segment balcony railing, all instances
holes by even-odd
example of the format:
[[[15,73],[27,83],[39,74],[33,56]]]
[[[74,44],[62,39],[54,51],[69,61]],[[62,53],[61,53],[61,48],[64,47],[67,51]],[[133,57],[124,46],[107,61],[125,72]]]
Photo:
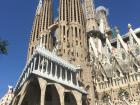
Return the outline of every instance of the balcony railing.
[[[43,48],[38,46],[35,51],[31,58],[25,67],[25,68],[18,81],[16,86],[15,91],[19,90],[25,82],[29,77],[32,74],[40,76],[46,79],[51,80],[57,83],[68,86],[81,92],[86,93],[86,92],[83,87],[79,86],[78,79],[77,81],[77,77],[79,74],[79,70],[80,68],[73,65],[67,62],[61,58],[52,53],[47,50]]]

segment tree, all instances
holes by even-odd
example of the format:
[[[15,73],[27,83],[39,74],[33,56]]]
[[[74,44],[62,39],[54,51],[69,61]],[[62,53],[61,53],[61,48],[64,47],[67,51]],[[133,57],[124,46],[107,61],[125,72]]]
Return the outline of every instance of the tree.
[[[7,51],[8,42],[4,40],[0,39],[0,54],[7,54],[7,53],[8,49]]]

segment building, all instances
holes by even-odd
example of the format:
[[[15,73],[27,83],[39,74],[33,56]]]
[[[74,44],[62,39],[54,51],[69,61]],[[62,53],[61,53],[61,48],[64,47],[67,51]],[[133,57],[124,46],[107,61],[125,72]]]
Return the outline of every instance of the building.
[[[11,102],[14,96],[13,86],[12,88],[12,86],[8,86],[8,90],[4,97],[2,97],[2,99],[0,101],[0,105],[9,105]]]
[[[110,27],[107,19],[108,11],[104,6],[102,6],[95,8],[93,0],[59,0],[59,6],[58,17],[54,20],[52,15],[53,13],[53,0],[40,0],[37,8],[30,39],[29,46],[27,63],[17,83],[14,94],[15,95],[10,105],[139,105],[140,103],[140,46],[140,28],[133,30],[131,25],[128,23],[128,33],[122,37],[117,27],[113,32]],[[115,34],[115,38],[111,37]]]

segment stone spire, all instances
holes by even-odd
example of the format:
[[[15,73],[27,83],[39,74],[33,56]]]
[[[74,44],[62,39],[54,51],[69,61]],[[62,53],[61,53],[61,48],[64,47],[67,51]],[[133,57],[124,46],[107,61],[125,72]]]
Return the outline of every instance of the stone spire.
[[[53,21],[52,13],[53,9],[52,11],[53,0],[44,0],[42,7],[42,9],[40,15],[41,15],[40,20],[40,32],[41,30],[40,34],[42,46],[43,47],[51,51],[52,51],[53,47],[53,38],[51,33],[49,29],[50,26],[52,25]]]
[[[96,18],[95,8],[94,1],[95,0],[84,0],[84,7],[86,19],[86,28],[87,32],[92,30],[97,29],[97,23],[95,18]]]
[[[48,31],[48,27],[52,24],[52,0],[40,0],[38,4],[38,7],[37,8],[35,17],[32,30],[30,40],[28,52],[28,60],[29,60],[34,51],[34,50],[39,43],[41,38],[42,41],[42,45],[43,47],[48,49],[51,50],[52,50],[53,43],[52,34],[51,36],[49,29]]]
[[[65,0],[60,0],[59,5],[59,23],[60,35],[58,41],[59,39],[60,45],[60,55],[65,59],[71,62],[78,64],[78,62],[83,62],[80,59],[86,58],[83,56],[86,56],[85,51],[87,51],[83,48],[87,48],[84,46],[87,46],[85,33],[84,24],[85,26],[84,20],[84,16],[82,8],[81,0],[71,0],[73,1]]]
[[[44,0],[42,7],[41,14],[41,20],[40,18],[41,26],[41,32],[46,31],[50,25],[52,25],[53,20],[52,15],[52,2],[54,1],[50,0]]]
[[[82,62],[87,60],[87,48],[88,50],[87,45],[87,36],[85,35],[85,31],[84,27],[85,25],[84,18],[84,14],[82,8],[81,0],[74,0],[70,2],[70,18],[69,22],[70,20],[69,25],[69,38],[70,46],[71,58],[72,62],[75,62],[77,64],[81,62],[82,64]]]
[[[40,0],[38,4],[38,7],[37,7],[35,16],[33,24],[32,31],[30,37],[30,39],[28,51],[28,58],[27,59],[29,60],[31,56],[32,55],[35,48],[38,43],[38,40],[40,36],[39,37],[40,29],[40,14],[42,6],[42,0]]]
[[[80,77],[80,81],[81,85],[83,83],[86,88],[90,87],[88,90],[89,95],[88,96],[88,97],[91,102],[92,105],[93,103],[93,99],[90,98],[94,97],[93,95],[93,86],[90,66],[88,66],[89,62],[88,61],[88,47],[87,42],[88,44],[87,38],[85,26],[85,19],[83,11],[82,4],[81,0],[60,0],[59,3],[59,26],[60,34],[59,39],[60,45],[59,52],[59,56],[61,55],[62,58],[77,66],[81,68],[80,71],[79,75]]]
[[[107,9],[103,6],[99,6],[96,10],[97,17],[100,25],[101,23],[102,25],[102,21],[104,26],[105,27],[103,27],[105,32],[109,31],[110,29],[110,28],[107,17],[109,13],[108,9]]]
[[[41,11],[42,5],[42,0],[40,0],[36,11],[36,16],[38,14],[39,15]]]
[[[69,49],[66,49],[69,43],[68,37],[69,39],[69,32],[68,34],[69,30],[68,27],[70,26],[68,25],[69,19],[69,0],[59,0],[59,20],[58,18],[59,23],[59,27],[58,32],[59,30],[59,35],[57,36],[58,44],[60,45],[58,49],[58,54],[59,56],[63,56],[64,58],[68,60],[68,59],[67,55],[69,51],[67,50]]]

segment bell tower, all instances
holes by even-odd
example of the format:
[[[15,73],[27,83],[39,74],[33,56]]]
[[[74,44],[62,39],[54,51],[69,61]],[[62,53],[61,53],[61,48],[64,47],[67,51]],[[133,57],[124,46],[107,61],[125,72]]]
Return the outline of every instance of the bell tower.
[[[51,51],[53,50],[53,39],[51,31],[49,28],[52,24],[53,22],[53,18],[52,14],[53,8],[52,10],[53,6],[52,7],[53,3],[53,0],[44,0],[42,8],[40,15],[41,15],[40,22],[40,36],[41,40],[40,41],[42,42],[40,42],[43,47],[48,50]]]
[[[86,31],[88,32],[92,30],[97,30],[97,29],[98,25],[97,27],[96,17],[96,13],[95,9],[94,0],[83,0],[84,7],[86,19]]]
[[[52,17],[52,0],[40,0],[37,8],[34,21],[32,30],[30,38],[28,53],[28,57],[27,59],[29,60],[34,51],[34,50],[39,43],[40,39],[42,39],[42,43],[43,47],[47,48],[48,50],[52,50],[53,45],[53,41],[52,36],[49,29],[48,29],[50,25],[51,25],[53,20]]]
[[[108,20],[108,17],[107,17],[109,13],[109,10],[103,6],[99,6],[98,8],[97,6],[96,12],[98,20],[100,25],[99,28],[102,33],[104,33],[110,31],[111,28],[110,28]],[[101,26],[101,27],[100,28],[100,26]]]
[[[34,51],[35,48],[38,42],[40,30],[40,16],[41,18],[40,14],[42,6],[42,0],[40,0],[37,8],[34,20],[32,30],[30,37],[30,39],[28,51],[28,56],[27,60],[29,60]]]
[[[87,60],[87,49],[89,49],[85,47],[87,47],[87,36],[85,34],[85,28],[84,16],[83,11],[81,6],[82,6],[81,0],[70,0],[72,1],[66,0],[60,0],[59,5],[59,28],[60,32],[59,39],[58,38],[60,45],[59,53],[65,60],[69,61],[74,64],[79,65],[80,61],[81,63],[84,62],[86,58]]]
[[[92,71],[89,65],[88,44],[86,32],[86,25],[84,13],[81,0],[60,0],[59,3],[59,30],[60,32],[58,40],[59,40],[59,54],[57,54],[67,61],[75,65],[76,66],[80,67],[80,70],[79,77],[80,75],[79,82],[83,84],[85,88],[88,88],[87,93],[88,91],[88,100],[90,100],[91,105],[93,104],[94,91],[93,87],[92,78]],[[93,19],[94,21],[94,18],[90,18],[91,20]]]

